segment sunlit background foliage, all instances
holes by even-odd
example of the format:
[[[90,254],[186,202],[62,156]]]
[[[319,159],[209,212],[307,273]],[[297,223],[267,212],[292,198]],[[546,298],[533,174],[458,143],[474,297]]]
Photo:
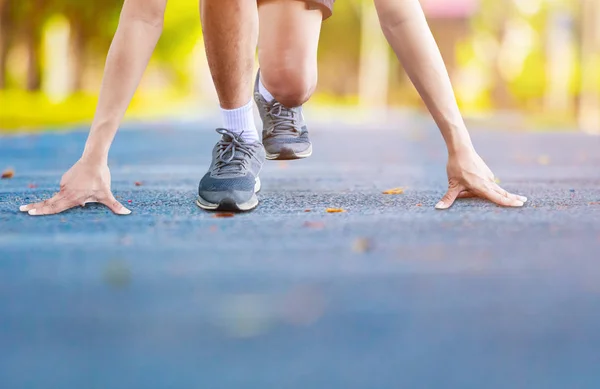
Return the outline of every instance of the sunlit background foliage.
[[[467,115],[484,116],[515,113],[544,123],[577,126],[592,131],[600,127],[600,0],[421,0],[448,66],[460,104]],[[106,54],[116,27],[123,0],[84,1],[80,0],[0,0],[0,129],[12,130],[35,126],[50,127],[73,123],[88,123],[93,114]],[[382,36],[371,0],[341,0],[336,3],[335,16],[324,23],[319,56],[320,86],[311,104],[372,107],[422,107],[418,97]],[[178,115],[193,116],[216,105],[215,96],[204,54],[197,0],[170,0],[168,7],[164,32],[145,78],[129,112],[129,117],[149,118]]]

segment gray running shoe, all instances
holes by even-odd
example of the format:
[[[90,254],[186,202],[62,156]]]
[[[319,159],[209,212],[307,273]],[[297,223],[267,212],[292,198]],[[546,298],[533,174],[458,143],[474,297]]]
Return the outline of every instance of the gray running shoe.
[[[254,96],[263,124],[262,140],[266,151],[266,158],[270,160],[290,160],[304,158],[308,157],[312,155],[312,145],[309,139],[307,129],[302,112],[302,107],[290,108],[285,107],[275,100],[268,102],[259,91],[260,70],[256,79]]]
[[[265,153],[263,145],[259,142],[253,143],[247,143],[239,136],[226,129],[217,129],[217,132],[223,136],[213,149],[211,166],[200,182],[197,201],[197,205],[206,210],[239,211],[247,211],[254,208],[259,204],[256,194],[260,189],[260,182],[259,175],[265,160]]]

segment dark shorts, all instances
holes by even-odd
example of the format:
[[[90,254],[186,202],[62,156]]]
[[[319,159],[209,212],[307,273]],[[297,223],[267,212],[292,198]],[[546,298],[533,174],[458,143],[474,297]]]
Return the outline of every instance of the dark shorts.
[[[322,10],[323,14],[323,19],[327,19],[331,16],[333,11],[333,7],[335,0],[305,0],[308,4],[311,9],[313,8],[317,8]]]

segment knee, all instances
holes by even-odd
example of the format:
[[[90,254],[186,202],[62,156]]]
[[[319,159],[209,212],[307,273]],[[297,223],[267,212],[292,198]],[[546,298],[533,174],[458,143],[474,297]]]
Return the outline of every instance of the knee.
[[[300,66],[281,65],[272,67],[261,68],[261,78],[263,83],[268,90],[278,102],[287,107],[297,107],[302,105],[309,100],[315,90],[317,82],[317,76],[316,71]]]
[[[155,28],[159,28],[162,29],[167,1],[165,0],[131,0],[125,3],[121,16],[127,19],[141,22]]]

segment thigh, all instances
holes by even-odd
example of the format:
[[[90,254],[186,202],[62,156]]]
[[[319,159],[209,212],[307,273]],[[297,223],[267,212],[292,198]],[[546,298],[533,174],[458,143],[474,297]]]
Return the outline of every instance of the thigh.
[[[333,11],[333,8],[335,0],[302,0],[306,2],[307,2],[309,7],[312,8],[317,8],[323,11],[323,18],[324,20],[328,18],[332,15]]]
[[[267,78],[269,73],[288,73],[294,70],[300,73],[302,77],[316,78],[317,66],[317,51],[323,15],[322,10],[312,7],[308,7],[306,2],[297,0],[261,0],[259,4],[259,41],[258,45],[259,61],[263,73]]]

